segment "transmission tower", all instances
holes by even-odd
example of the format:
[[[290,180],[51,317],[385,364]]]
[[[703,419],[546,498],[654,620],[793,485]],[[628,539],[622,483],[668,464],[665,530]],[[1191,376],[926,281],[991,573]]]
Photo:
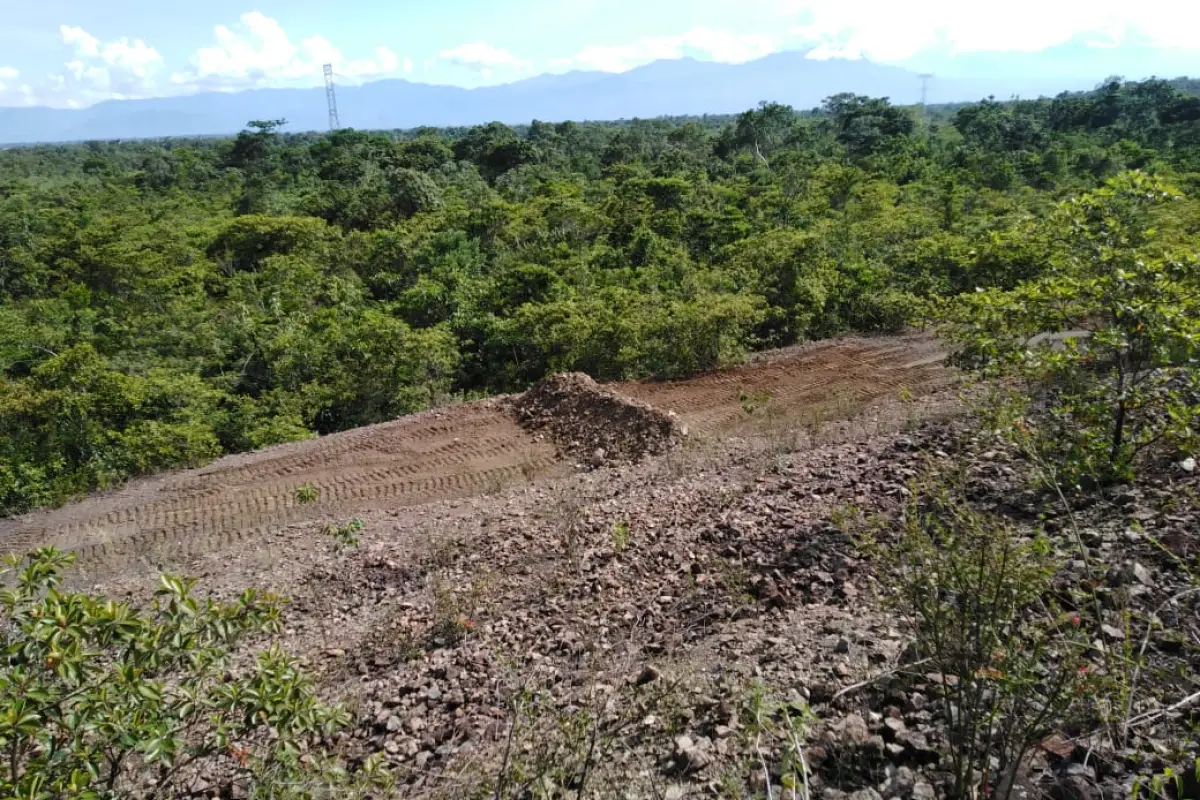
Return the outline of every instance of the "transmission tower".
[[[920,122],[927,136],[928,135],[930,123],[926,111],[926,107],[929,81],[935,76],[931,73],[926,73],[918,75],[921,81],[920,110]]]
[[[927,73],[919,75],[921,82],[921,95],[920,104],[923,112],[926,105],[927,99],[928,81],[935,77],[932,73]]]
[[[335,131],[339,129],[340,125],[337,108],[333,68],[332,64],[324,64],[324,75],[328,109],[329,127],[331,131]]]

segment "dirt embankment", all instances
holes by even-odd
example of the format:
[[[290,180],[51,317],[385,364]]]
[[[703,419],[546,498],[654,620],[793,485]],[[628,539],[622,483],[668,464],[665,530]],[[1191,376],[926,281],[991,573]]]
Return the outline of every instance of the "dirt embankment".
[[[929,336],[846,338],[757,355],[746,365],[677,381],[598,385],[582,375],[554,377],[522,396],[457,405],[333,435],[224,458],[202,468],[150,477],[63,507],[0,520],[0,554],[50,545],[75,551],[93,572],[113,577],[169,569],[188,573],[191,563],[212,553],[264,552],[292,526],[328,523],[452,499],[477,497],[571,472],[576,463],[622,465],[668,449],[686,427],[690,443],[753,435],[764,426],[798,426],[850,418],[872,406],[894,406],[896,397],[922,398],[940,390],[951,378],[938,343]],[[296,489],[307,484],[318,491],[317,502],[300,503]]]
[[[585,374],[576,372],[550,376],[511,402],[519,425],[534,433],[548,435],[564,454],[594,466],[616,463],[635,463],[644,457],[665,451],[686,434],[686,428],[673,413],[663,411],[643,402],[606,390]]]

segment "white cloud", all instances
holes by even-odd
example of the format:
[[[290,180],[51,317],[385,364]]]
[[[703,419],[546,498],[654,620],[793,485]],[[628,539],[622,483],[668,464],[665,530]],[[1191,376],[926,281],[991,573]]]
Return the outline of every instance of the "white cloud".
[[[39,99],[33,87],[26,83],[7,89],[4,83],[0,83],[0,93],[6,93],[7,97],[0,96],[0,105],[11,105],[32,106],[38,103]]]
[[[100,53],[100,41],[80,27],[61,25],[60,32],[64,43],[74,46],[77,53],[82,57],[98,57]]]
[[[478,41],[459,45],[454,48],[441,51],[439,57],[454,64],[479,72],[485,79],[490,78],[495,69],[511,70],[519,74],[531,72],[533,68],[530,61],[521,59],[506,49],[493,46],[482,41]]]
[[[753,34],[738,34],[726,30],[698,27],[679,35],[669,36],[644,37],[632,43],[621,45],[589,45],[572,57],[553,59],[549,62],[551,69],[580,68],[612,72],[623,72],[643,64],[662,59],[675,59],[690,55],[725,63],[741,63],[765,56],[778,49],[781,42],[773,36]]]
[[[150,96],[155,86],[155,76],[164,61],[158,51],[140,39],[120,38],[105,43],[79,26],[61,25],[59,29],[62,42],[73,50],[74,57],[64,64],[66,73],[48,75],[47,90],[51,93],[45,100],[70,105],[72,101],[78,104],[111,98]],[[27,102],[35,96],[34,90],[22,91]]]
[[[1106,42],[1144,41],[1156,47],[1200,49],[1200,38],[1193,32],[1200,27],[1200,3],[1179,4],[1176,0],[1142,0],[1136,4],[1121,0],[1014,0],[1001,4],[964,3],[959,0],[920,0],[902,5],[888,0],[756,0],[780,16],[795,21],[790,31],[798,43],[815,48],[811,58],[864,57],[882,61],[901,61],[933,46],[955,53],[991,51],[1037,52],[1082,36]]]
[[[105,62],[116,67],[127,71],[139,77],[146,77],[161,64],[162,58],[155,48],[148,46],[142,39],[129,40],[124,37],[116,41],[104,45],[101,55]]]
[[[60,31],[64,43],[74,46],[76,59],[67,65],[73,71],[80,71],[77,65],[93,62],[100,62],[116,71],[144,81],[161,65],[163,59],[156,49],[146,44],[143,40],[124,37],[104,44],[82,28],[62,25]]]
[[[237,26],[216,25],[212,44],[195,51],[186,67],[168,73],[161,53],[142,39],[123,36],[106,41],[79,26],[61,25],[58,32],[68,56],[59,71],[18,87],[12,81],[19,75],[14,68],[0,68],[0,103],[41,104],[59,107],[83,107],[102,100],[172,95],[204,90],[234,90],[266,86],[312,86],[321,84],[323,64],[332,63],[338,82],[351,84],[389,75],[413,72],[412,62],[381,45],[361,58],[348,57],[327,39],[318,35],[294,41],[277,21],[258,12],[243,13]]]
[[[407,75],[412,74],[414,70],[414,66],[413,62],[411,58],[406,57],[403,61],[403,72]]]
[[[342,77],[357,81],[395,73],[402,69],[401,61],[397,55],[387,47],[380,46],[375,49],[373,58],[353,60],[344,60],[340,52],[334,49],[329,60],[323,63],[333,63],[336,72]]]
[[[262,86],[310,85],[321,80],[323,64],[332,63],[337,80],[354,83],[398,72],[404,66],[396,53],[386,47],[377,47],[370,58],[349,59],[327,39],[318,35],[294,43],[277,20],[256,11],[242,14],[236,30],[220,24],[214,28],[215,44],[199,49],[192,58],[190,68],[172,75],[171,82],[177,86],[198,89],[234,90]]]

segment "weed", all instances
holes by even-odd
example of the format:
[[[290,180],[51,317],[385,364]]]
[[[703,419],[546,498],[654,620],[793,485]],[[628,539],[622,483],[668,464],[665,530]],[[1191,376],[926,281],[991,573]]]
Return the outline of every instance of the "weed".
[[[756,601],[751,586],[751,573],[742,560],[736,560],[717,558],[714,563],[714,574],[717,584],[743,605],[753,605]]]
[[[669,449],[663,454],[663,464],[670,479],[677,480],[704,469],[710,462],[713,454],[713,441],[696,432],[693,432],[681,438],[677,446]]]
[[[331,539],[334,551],[339,554],[352,549],[356,549],[361,545],[357,534],[363,530],[364,522],[357,518],[342,526],[330,525],[324,529],[324,534]]]
[[[885,514],[878,513],[868,515],[856,504],[844,504],[833,507],[829,513],[829,522],[833,525],[845,536],[867,550],[873,549],[877,536],[887,530],[892,523]]]
[[[347,800],[360,800],[391,795],[396,783],[395,775],[386,766],[383,753],[375,753],[365,758],[353,772],[327,755],[305,755],[304,761],[294,758],[285,763],[273,765],[259,774],[251,786],[250,800],[316,800],[320,798],[336,798]],[[297,767],[302,762],[305,767],[302,773]]]
[[[432,586],[433,600],[433,616],[428,635],[430,647],[456,647],[478,626],[474,616],[483,589],[479,583],[472,584],[465,593],[459,593],[448,584],[436,578]]]
[[[612,533],[614,550],[618,553],[622,553],[628,548],[630,540],[630,530],[628,522],[624,520],[617,520],[613,526]]]
[[[425,540],[429,542],[428,563],[431,570],[444,570],[453,566],[458,560],[462,546],[460,542],[452,537],[429,530]]]
[[[538,471],[538,465],[532,452],[526,452],[522,458],[519,466],[522,476],[527,483],[532,484],[537,475]]]
[[[648,719],[661,720],[666,731],[684,730],[684,717],[690,718],[693,709],[691,693],[678,682],[663,678],[641,686],[633,681],[617,687],[594,683],[590,699],[563,705],[563,699],[548,688],[534,688],[526,678],[509,693],[506,731],[498,762],[490,774],[473,783],[479,791],[473,796],[490,800],[559,800],[608,797],[616,798],[662,796],[662,792],[610,781],[609,767],[619,764],[620,775],[627,778],[630,759],[642,760],[645,768],[643,780],[655,781],[656,763],[643,758]]]
[[[317,502],[320,496],[319,489],[310,483],[305,483],[295,489],[295,497],[297,502],[301,505],[307,505]]]
[[[498,471],[493,471],[487,474],[483,491],[484,496],[497,496],[503,493],[505,489],[505,482],[503,474]]]
[[[769,696],[762,682],[755,682],[749,689],[744,703],[745,735],[750,738],[764,782],[768,800],[810,800],[811,775],[804,753],[802,741],[806,728],[814,718],[807,705],[800,701],[781,702]],[[772,770],[768,762],[766,740],[778,740],[782,742],[780,763],[778,767],[779,791],[775,791],[771,783]]]
[[[834,506],[829,513],[829,521],[842,533],[849,536],[855,535],[861,530],[864,523],[865,515],[861,508],[853,504]]]
[[[1163,513],[1172,513],[1195,507],[1199,499],[1196,490],[1191,484],[1180,484],[1172,487],[1171,493],[1160,501]]]
[[[903,427],[906,432],[910,432],[914,431],[918,428],[920,420],[920,416],[915,397],[912,391],[907,385],[902,385],[898,393],[898,399],[904,410],[904,423]]]
[[[1191,776],[1182,771],[1167,767],[1161,772],[1147,779],[1141,778],[1135,780],[1131,794],[1132,800],[1138,800],[1144,795],[1150,800],[1168,800],[1172,798],[1183,798],[1188,796],[1187,787],[1189,777],[1194,777],[1193,784],[1200,784],[1200,758],[1195,758]]]
[[[769,410],[772,399],[771,393],[766,391],[758,391],[750,393],[742,389],[738,395],[738,400],[743,412],[748,416],[754,416],[764,414]]]
[[[584,499],[578,488],[573,485],[564,485],[556,493],[553,506],[553,514],[551,518],[556,520],[560,531],[563,551],[568,559],[576,561],[579,555],[582,535],[581,524]]]

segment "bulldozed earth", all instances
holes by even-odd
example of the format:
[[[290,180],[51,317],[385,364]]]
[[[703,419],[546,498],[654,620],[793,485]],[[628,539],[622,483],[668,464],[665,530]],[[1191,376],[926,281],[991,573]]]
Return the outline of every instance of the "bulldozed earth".
[[[538,480],[569,475],[579,466],[628,463],[669,448],[686,428],[692,439],[711,443],[757,426],[763,416],[798,426],[851,417],[855,411],[900,393],[922,394],[945,385],[948,376],[934,340],[915,336],[896,339],[848,339],[766,355],[748,366],[675,382],[623,384],[601,388],[584,375],[556,376],[525,395],[451,406],[338,434],[221,459],[207,467],[135,481],[120,490],[54,509],[0,522],[0,551],[20,552],[45,544],[77,552],[93,573],[127,577],[135,571],[182,567],[206,555],[257,552],[290,526],[308,523],[316,526],[382,511],[420,507],[440,501],[491,495]],[[295,494],[301,486],[317,490],[317,502],[303,503]]]
[[[1031,754],[1020,778],[1025,797],[1095,798],[1128,796],[1136,771],[1132,753],[1173,747],[1187,708],[1169,709],[1170,701],[1189,695],[1200,633],[1179,560],[1193,558],[1197,516],[1189,501],[1196,479],[1168,465],[1122,493],[1053,513],[1022,486],[1015,454],[987,448],[962,410],[958,382],[932,337],[848,338],[760,356],[744,366],[683,381],[599,386],[584,375],[556,376],[523,395],[449,407],[354,431],[222,460],[202,469],[158,477],[51,511],[0,522],[0,550],[19,552],[49,543],[79,553],[74,585],[134,601],[149,597],[160,569],[196,576],[200,589],[225,597],[256,586],[290,598],[282,646],[304,658],[326,697],[346,703],[355,721],[330,744],[352,765],[378,752],[395,771],[401,797],[802,797],[931,799],[947,793],[937,762],[946,741],[936,675],[925,674],[905,620],[881,599],[887,578],[842,524],[849,513],[879,521],[884,542],[918,475],[939,464],[966,466],[976,500],[1022,524],[1080,537],[1088,557],[1113,568],[1104,577],[1125,602],[1154,611],[1151,622],[1120,633],[1156,658],[1156,679],[1147,675],[1135,712],[1145,718],[1120,753],[1065,725]],[[193,778],[196,797],[245,797],[250,789],[217,764]],[[364,521],[360,548],[338,552],[326,530],[356,518]],[[1091,564],[1064,556],[1063,582],[1092,579]],[[806,785],[785,789],[788,773],[807,775]],[[297,489],[316,488],[316,502],[299,502]],[[1160,648],[1156,623],[1176,644]]]

